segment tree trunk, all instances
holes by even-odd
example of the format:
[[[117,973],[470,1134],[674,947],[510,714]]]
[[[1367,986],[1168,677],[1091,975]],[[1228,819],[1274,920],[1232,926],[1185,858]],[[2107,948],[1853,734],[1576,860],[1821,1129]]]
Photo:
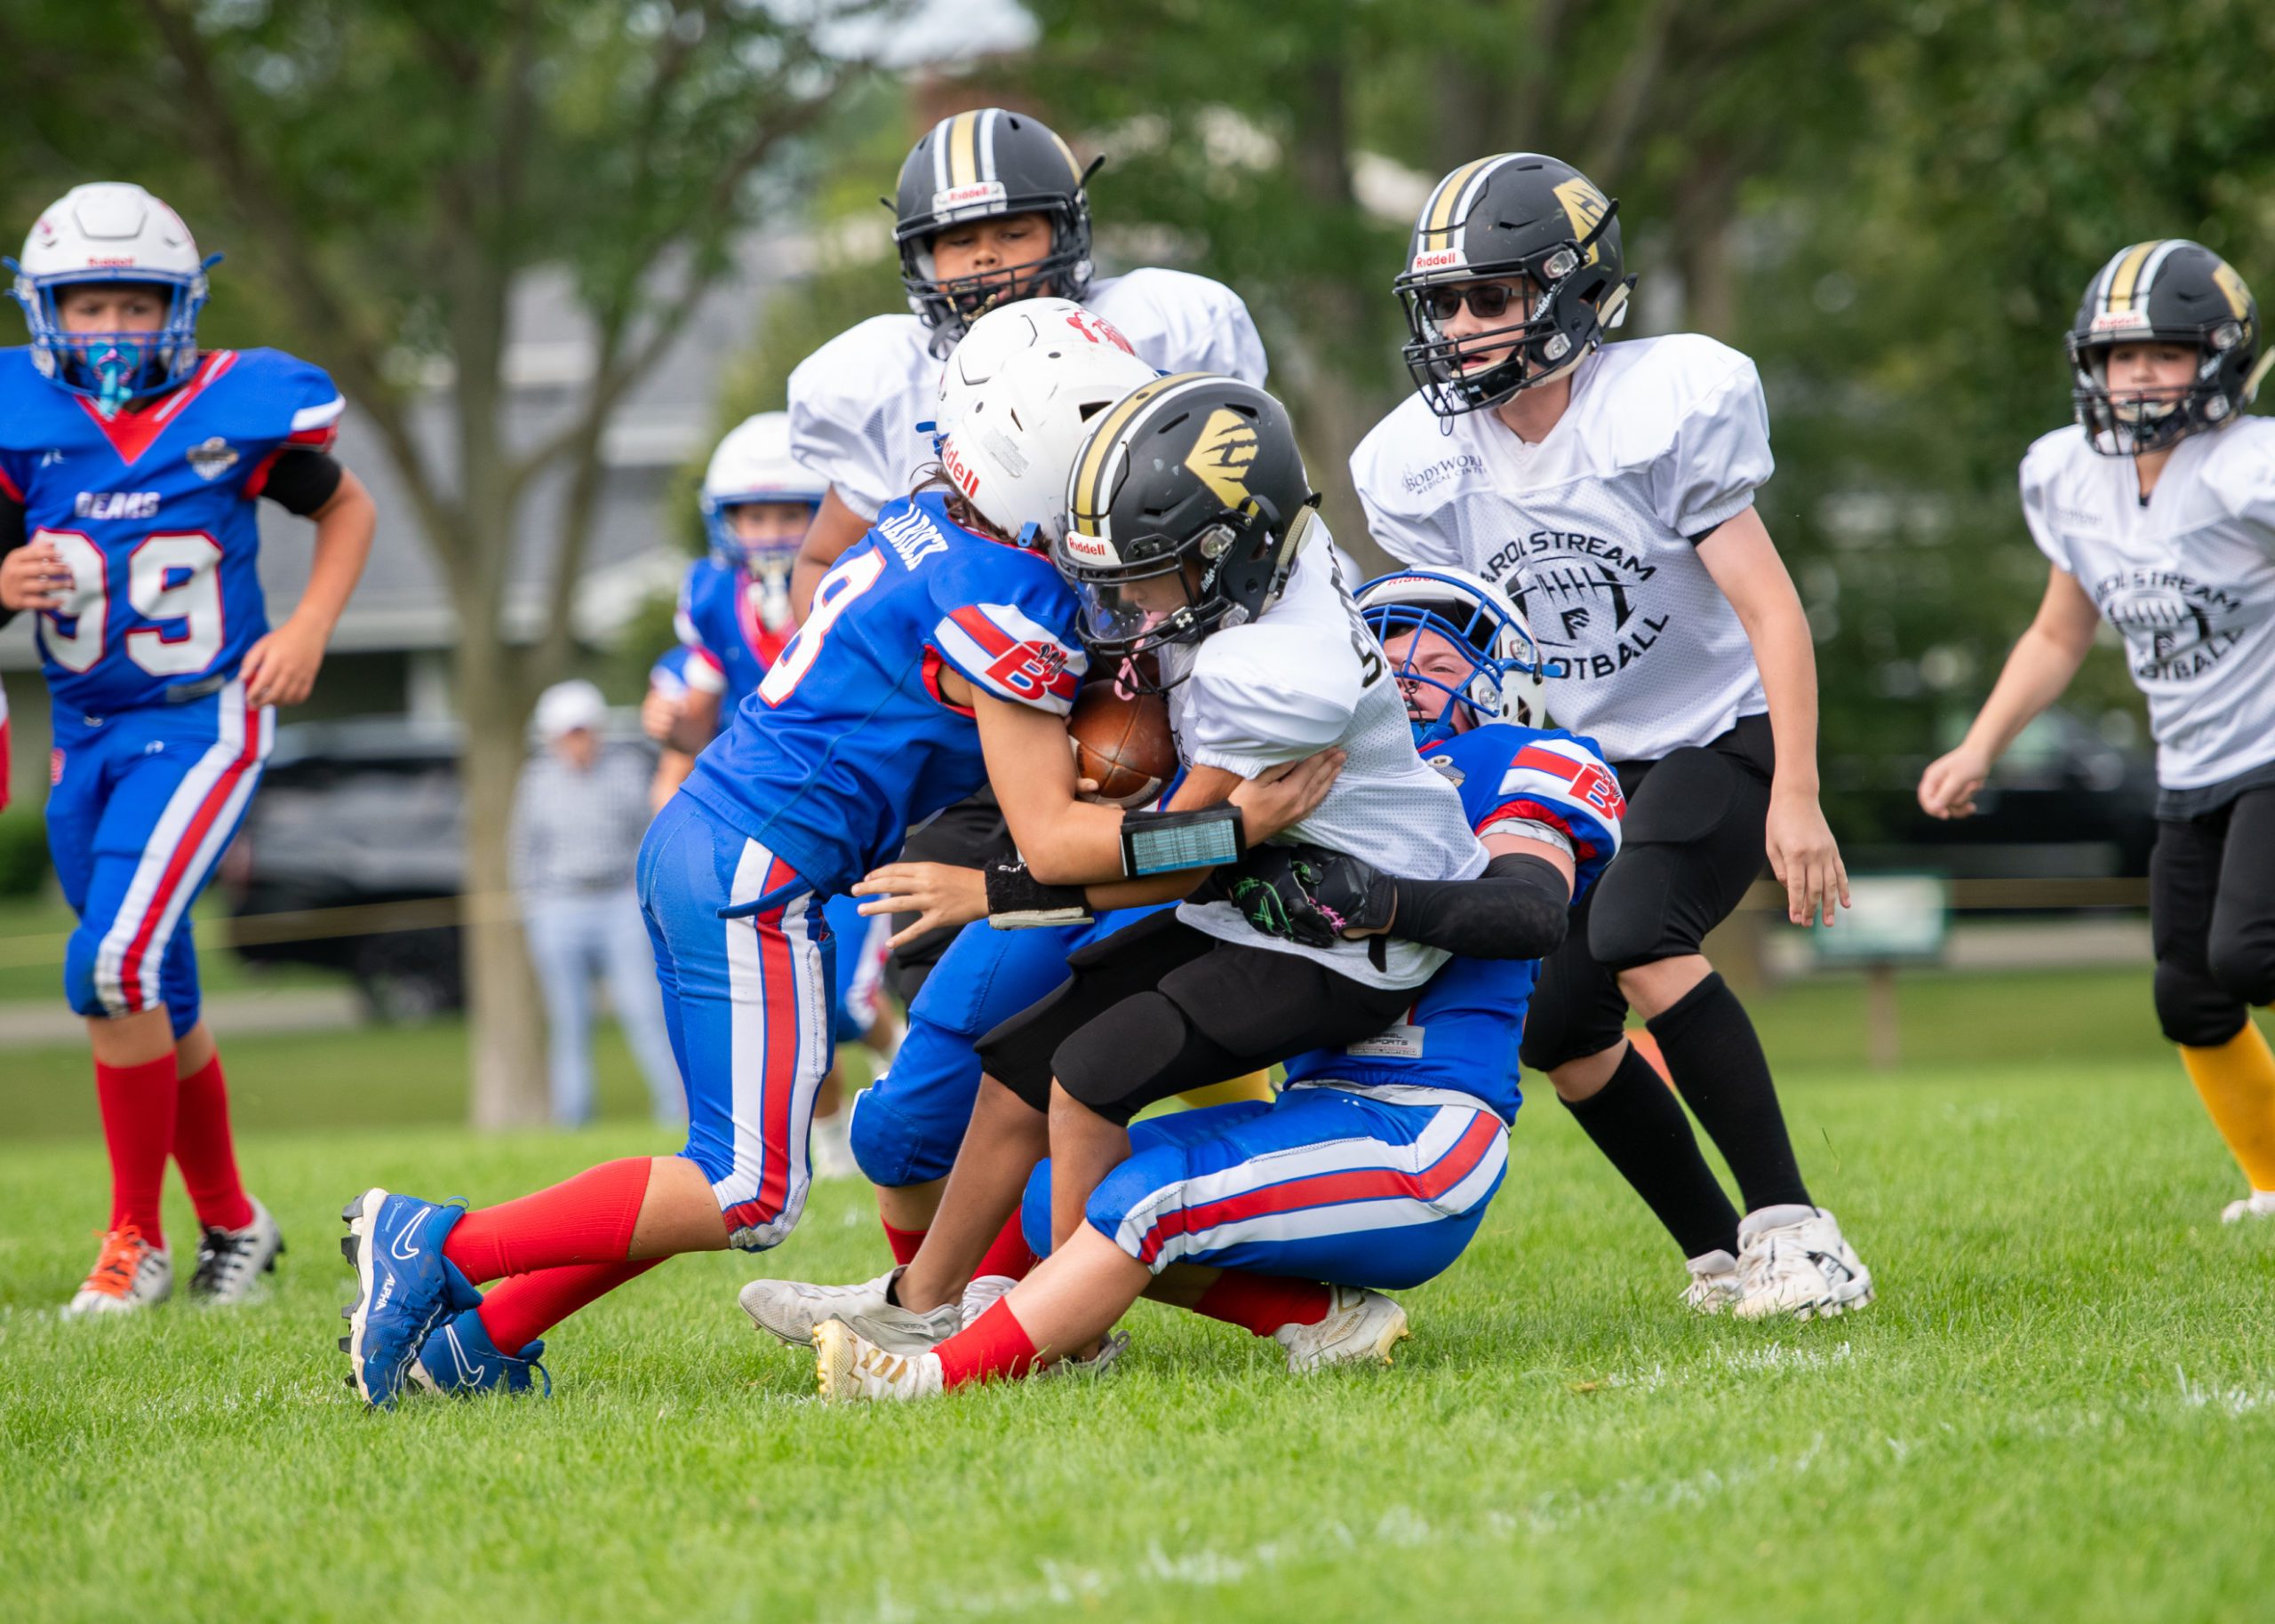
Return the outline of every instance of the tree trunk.
[[[465,919],[461,937],[467,997],[471,1125],[479,1130],[539,1125],[548,1118],[544,1021],[510,883],[508,849],[512,800],[524,756],[526,711],[494,617],[468,617],[459,651],[457,688],[463,728],[461,777],[465,798]]]

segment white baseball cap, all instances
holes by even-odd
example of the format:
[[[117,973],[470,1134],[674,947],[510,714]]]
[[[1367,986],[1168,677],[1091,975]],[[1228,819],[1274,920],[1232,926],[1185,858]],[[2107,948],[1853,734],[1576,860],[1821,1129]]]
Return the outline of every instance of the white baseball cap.
[[[573,731],[583,729],[599,731],[606,720],[607,706],[603,696],[593,683],[579,678],[554,685],[544,691],[536,706],[535,723],[539,737],[548,744]]]

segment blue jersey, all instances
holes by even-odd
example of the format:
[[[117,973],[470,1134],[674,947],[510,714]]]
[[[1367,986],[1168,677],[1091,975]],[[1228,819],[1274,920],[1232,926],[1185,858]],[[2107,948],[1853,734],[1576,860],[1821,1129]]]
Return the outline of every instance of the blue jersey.
[[[66,606],[39,614],[36,630],[46,680],[60,708],[100,716],[211,692],[234,674],[246,650],[268,630],[256,565],[259,542],[256,503],[276,458],[290,447],[330,450],[344,402],[320,369],[275,350],[218,351],[204,355],[188,382],[136,409],[105,420],[88,400],[53,386],[36,370],[28,348],[0,349],[0,490],[24,504],[31,538],[50,541],[74,577]]]
[[[689,655],[687,679],[690,686],[722,695],[722,722],[746,698],[786,647],[795,628],[786,623],[778,628],[764,624],[762,586],[735,566],[712,556],[690,563],[682,588],[675,626]]]
[[[676,701],[688,691],[687,672],[692,651],[684,643],[675,644],[659,657],[651,666],[648,677],[650,689],[659,689]]]
[[[1066,716],[1086,668],[1073,594],[1044,556],[975,535],[948,519],[940,493],[928,492],[887,505],[869,535],[839,560],[817,588],[810,615],[722,735],[698,759],[682,792],[792,865],[819,896],[834,895],[898,853],[910,826],[980,789],[987,778],[972,711],[948,703],[939,683],[948,669],[994,697]]]
[[[1433,976],[1402,1020],[1381,1034],[1340,1049],[1311,1051],[1288,1063],[1288,1081],[1334,1081],[1376,1087],[1420,1087],[1465,1094],[1512,1121],[1521,1102],[1518,1046],[1539,961],[1455,958]],[[1616,853],[1624,804],[1615,776],[1591,739],[1494,722],[1429,747],[1429,763],[1456,783],[1473,828],[1481,837],[1515,821],[1545,824],[1572,841],[1576,861],[1575,903]]]

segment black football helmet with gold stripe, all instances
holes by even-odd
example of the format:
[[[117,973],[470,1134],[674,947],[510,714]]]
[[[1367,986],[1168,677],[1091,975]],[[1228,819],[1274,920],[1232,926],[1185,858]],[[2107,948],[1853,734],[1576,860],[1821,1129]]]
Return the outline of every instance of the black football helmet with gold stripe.
[[[1166,376],[1142,386],[1098,416],[1070,472],[1065,532],[1053,547],[1053,561],[1082,598],[1083,638],[1103,659],[1126,658],[1248,622],[1264,612],[1283,590],[1309,531],[1316,504],[1286,411],[1274,398],[1252,384],[1209,373]],[[1136,665],[1126,680],[1147,686]]]
[[[1083,171],[1064,140],[1031,115],[997,107],[961,112],[940,121],[919,139],[902,165],[897,191],[895,238],[912,310],[932,330],[936,352],[945,354],[972,320],[999,304],[1036,296],[1082,299],[1091,280],[1091,227]],[[936,276],[931,244],[940,231],[964,221],[1032,212],[1048,216],[1052,232],[1051,248],[1042,261],[947,282]]]
[[[1496,405],[1571,368],[1622,322],[1634,278],[1624,272],[1616,202],[1570,164],[1537,153],[1500,154],[1463,164],[1440,181],[1422,210],[1410,241],[1408,268],[1393,283],[1405,306],[1411,337],[1402,353],[1417,386],[1436,414],[1445,418]],[[1523,304],[1512,298],[1505,324],[1456,338],[1442,332],[1441,319],[1451,319],[1457,288],[1474,283],[1505,283],[1519,289]]]
[[[2111,258],[2090,282],[2065,342],[2073,378],[2072,405],[2094,450],[2109,456],[2137,455],[2169,447],[2188,435],[2218,426],[2241,412],[2255,391],[2271,358],[2262,358],[2257,305],[2240,276],[2216,253],[2190,240],[2161,239],[2130,245]],[[2165,342],[2198,350],[2200,357],[2194,378],[2180,397],[2114,392],[2109,387],[2108,354],[2116,345]]]

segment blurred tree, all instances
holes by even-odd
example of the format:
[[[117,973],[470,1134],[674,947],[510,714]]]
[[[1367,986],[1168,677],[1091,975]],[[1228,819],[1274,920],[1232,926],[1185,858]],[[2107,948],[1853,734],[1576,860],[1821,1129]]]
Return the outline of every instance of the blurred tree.
[[[136,175],[249,241],[259,281],[275,298],[263,328],[328,368],[385,442],[457,609],[456,700],[464,722],[474,1121],[483,1127],[543,1120],[542,1037],[517,923],[491,901],[507,895],[505,830],[533,696],[570,665],[570,609],[591,533],[610,416],[659,357],[728,266],[728,244],[754,214],[753,171],[823,115],[861,66],[827,56],[818,36],[878,0],[786,8],[717,0],[523,0],[474,7],[434,0],[44,0],[0,15],[0,99],[12,142],[75,179],[100,171]],[[588,331],[590,361],[538,434],[516,438],[507,427],[509,299],[521,275],[537,266],[567,267]],[[558,482],[558,517],[539,542],[548,608],[536,644],[515,647],[503,624],[511,564],[536,489]],[[433,434],[418,406],[431,388],[445,432]]]

